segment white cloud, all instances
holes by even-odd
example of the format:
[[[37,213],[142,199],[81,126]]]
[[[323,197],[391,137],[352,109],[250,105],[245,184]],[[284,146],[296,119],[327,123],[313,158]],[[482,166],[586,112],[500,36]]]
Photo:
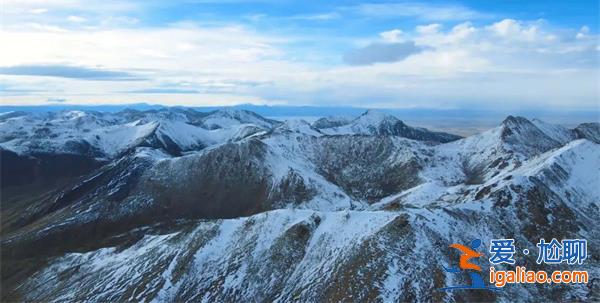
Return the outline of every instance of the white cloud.
[[[115,29],[74,29],[68,30],[35,24],[30,30],[8,31],[4,30],[0,31],[6,43],[0,61],[0,65],[13,65],[35,63],[68,63],[91,66],[100,65],[109,67],[130,68],[188,70],[229,68],[240,62],[247,62],[262,59],[276,59],[282,52],[275,47],[277,41],[268,37],[259,35],[241,27],[201,28],[187,23],[165,28]],[[193,54],[187,51],[194,48]],[[161,60],[166,58],[172,58],[172,60]]]
[[[507,38],[514,40],[527,40],[531,41],[537,38],[539,34],[540,25],[543,21],[538,21],[534,23],[526,24],[523,22],[511,19],[505,19],[490,25],[492,26],[487,27],[495,34],[502,37]]]
[[[332,12],[328,13],[313,14],[307,15],[300,15],[292,16],[288,19],[302,20],[315,21],[323,21],[337,19],[341,17],[337,12]]]
[[[588,37],[589,29],[590,28],[586,26],[582,26],[579,31],[576,35],[576,39],[584,39]]]
[[[460,41],[468,38],[478,30],[469,22],[464,22],[453,27],[451,31],[448,36],[455,42],[459,42]]]
[[[366,65],[384,62],[388,63],[391,62],[395,62],[403,60],[410,56],[424,51],[426,49],[418,46],[417,47],[413,41],[406,41],[408,42],[386,43],[372,43],[364,47],[352,50],[344,55],[344,62],[353,65]]]
[[[359,5],[353,8],[358,13],[366,16],[382,18],[388,17],[412,17],[423,20],[432,21],[470,20],[486,18],[491,17],[487,14],[485,14],[460,5],[430,4],[415,2],[405,2],[403,3],[372,3]]]
[[[47,32],[62,33],[68,32],[68,30],[64,28],[57,26],[32,22],[24,24],[24,28],[29,28],[34,30]]]
[[[100,2],[80,0],[2,0],[2,7],[5,13],[11,13],[27,11],[42,8],[48,10],[69,10],[76,9],[82,11],[98,12],[109,11],[113,12],[122,11],[133,11],[141,8],[140,4],[134,1],[104,1]]]
[[[83,17],[79,16],[71,15],[67,17],[67,19],[69,22],[78,23],[82,23],[87,21],[87,19]]]
[[[141,81],[85,81],[75,78],[39,77],[19,75],[0,75],[0,84],[19,86],[14,92],[30,89],[28,93],[3,98],[1,102],[24,103],[43,103],[49,98],[60,96],[71,102],[91,103],[148,102],[183,105],[252,103],[333,104],[399,107],[462,107],[474,104],[481,106],[579,106],[583,108],[596,106],[598,98],[598,36],[586,28],[576,29],[553,28],[541,21],[501,20],[485,24],[464,22],[452,26],[426,22],[414,28],[394,27],[368,37],[361,37],[355,47],[363,47],[377,43],[384,44],[413,43],[421,51],[385,60],[371,60],[374,65],[349,66],[342,64],[343,51],[325,55],[339,58],[339,62],[316,63],[302,60],[303,51],[293,48],[299,43],[289,36],[282,37],[235,24],[208,27],[186,22],[160,27],[142,27],[138,20],[115,8],[115,13],[97,15],[89,10],[70,12],[72,17],[86,16],[83,24],[68,24],[64,13],[58,21],[13,23],[0,29],[3,44],[0,66],[33,65],[65,65],[83,68],[120,71],[140,75]],[[41,7],[43,2],[28,1],[11,7],[30,10]],[[181,91],[198,91],[198,94],[177,94],[177,83],[183,83]],[[52,12],[59,1],[51,1],[42,5]],[[74,7],[82,5],[79,1],[64,0],[62,4]],[[348,44],[349,37],[334,37]]]
[[[101,28],[102,27],[112,27],[117,28],[121,26],[131,26],[135,25],[139,23],[139,21],[137,18],[125,16],[108,16],[110,17],[103,18],[100,23]]]
[[[402,31],[399,29],[393,29],[393,30],[381,32],[379,35],[384,41],[390,43],[395,43],[400,42],[403,40],[401,39]]]
[[[417,33],[424,35],[428,35],[438,33],[442,26],[440,24],[434,23],[435,24],[421,25],[417,26],[416,29]]]
[[[43,14],[47,12],[48,10],[44,8],[37,8],[35,9],[31,9],[30,12],[32,14]]]
[[[75,28],[68,31],[58,31],[54,28],[40,25],[18,29],[0,29],[0,35],[6,44],[0,57],[0,67],[40,64],[76,66],[88,69],[99,67],[103,69],[130,71],[143,76],[149,80],[126,84],[116,83],[107,84],[71,79],[46,77],[38,87],[44,87],[46,91],[33,93],[19,97],[11,96],[11,102],[39,102],[51,97],[58,91],[64,91],[70,102],[82,101],[95,102],[101,99],[104,103],[139,99],[166,103],[175,101],[189,105],[193,102],[200,104],[247,102],[262,103],[267,101],[249,91],[255,86],[246,83],[281,81],[293,78],[300,78],[306,67],[283,60],[284,53],[278,46],[286,40],[262,35],[240,26],[229,26],[214,28],[203,28],[191,23],[181,23],[165,28],[111,29]],[[163,98],[147,95],[124,94],[119,92],[138,90],[154,87],[161,82],[190,82],[204,91],[208,82],[212,88],[221,87],[226,92],[218,94],[211,92],[178,98],[172,94]],[[34,80],[40,77],[17,75],[0,75],[0,82]]]

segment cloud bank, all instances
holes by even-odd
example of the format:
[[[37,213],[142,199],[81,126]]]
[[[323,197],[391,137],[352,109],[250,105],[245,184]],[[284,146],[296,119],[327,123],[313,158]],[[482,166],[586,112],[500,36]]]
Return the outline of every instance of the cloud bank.
[[[364,47],[348,52],[344,57],[345,62],[352,65],[367,65],[382,62],[394,62],[402,60],[411,55],[426,50],[422,47],[416,46],[414,42],[410,41],[409,42],[397,43],[372,43]]]
[[[475,107],[516,108],[529,107],[598,109],[599,37],[593,26],[556,24],[551,20],[523,20],[458,5],[404,2],[395,4],[323,5],[304,10],[300,7],[286,15],[271,16],[269,9],[251,11],[242,19],[237,11],[213,19],[208,15],[193,15],[205,10],[204,3],[193,1],[190,15],[179,16],[181,9],[162,14],[168,2],[148,4],[142,1],[124,1],[104,6],[95,1],[62,0],[38,1],[6,1],[0,34],[3,42],[0,59],[0,93],[3,104],[40,104],[58,96],[68,103],[101,103],[146,102],[170,105],[226,105],[238,103],[386,107],[468,108]]]
[[[35,76],[54,77],[75,79],[88,80],[111,81],[131,81],[142,80],[143,78],[127,72],[107,70],[102,69],[78,66],[60,65],[18,65],[14,66],[0,67],[0,75],[29,76]]]

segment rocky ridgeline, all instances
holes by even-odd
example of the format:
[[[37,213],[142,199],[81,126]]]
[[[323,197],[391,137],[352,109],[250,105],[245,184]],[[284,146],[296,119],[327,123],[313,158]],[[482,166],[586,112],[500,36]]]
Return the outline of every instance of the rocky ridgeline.
[[[572,129],[511,115],[498,127],[467,138],[411,127],[394,117],[370,110],[355,118],[322,118],[311,124],[303,121],[274,121],[246,111],[224,110],[204,114],[184,108],[153,111],[29,113],[12,113],[0,115],[0,149],[2,160],[2,300],[185,301],[443,301],[509,301],[516,296],[525,300],[591,301],[598,295],[598,284],[557,286],[510,285],[500,292],[439,292],[438,288],[461,281],[442,270],[453,262],[447,247],[451,243],[498,237],[513,237],[518,244],[533,249],[539,238],[587,238],[590,257],[583,266],[593,278],[598,276],[599,219],[600,124],[586,123]],[[534,257],[520,256],[526,267],[537,268]]]

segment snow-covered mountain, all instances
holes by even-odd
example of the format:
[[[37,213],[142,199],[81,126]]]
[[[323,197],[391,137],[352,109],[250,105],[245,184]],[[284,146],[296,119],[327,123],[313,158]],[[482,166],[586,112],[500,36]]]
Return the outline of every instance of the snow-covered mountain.
[[[20,154],[53,153],[79,154],[108,159],[113,158],[135,147],[144,146],[163,149],[171,154],[179,155],[183,152],[202,149],[209,146],[242,139],[247,136],[263,131],[269,131],[280,122],[263,118],[249,111],[225,109],[203,114],[192,110],[178,109],[139,112],[132,110],[116,113],[107,113],[72,111],[37,114],[16,113],[0,116],[0,147]]]
[[[273,121],[245,111],[224,110],[208,113],[179,108],[153,111],[126,111],[118,113],[70,112],[36,114],[14,112],[0,115],[0,150],[2,157],[2,292],[4,300],[61,301],[85,300],[98,301],[386,301],[511,301],[515,296],[527,301],[549,299],[589,301],[597,294],[597,287],[582,285],[550,287],[508,286],[501,292],[441,292],[437,289],[460,281],[442,270],[453,262],[445,248],[451,243],[508,236],[533,251],[539,238],[587,238],[590,257],[583,266],[592,277],[600,275],[599,259],[600,235],[595,223],[600,221],[600,128],[598,123],[584,123],[573,130],[541,121],[509,116],[497,128],[466,138],[407,126],[397,118],[370,110],[354,119],[328,117],[311,124],[303,120]],[[536,267],[534,256],[519,256],[527,267]]]
[[[201,119],[201,122],[204,127],[209,129],[226,128],[243,124],[252,124],[262,128],[269,129],[279,124],[279,122],[265,118],[252,112],[245,110],[226,109],[218,110],[210,113]]]
[[[320,128],[321,132],[331,135],[350,135],[354,134],[365,135],[392,136],[398,136],[421,141],[448,142],[460,139],[460,136],[453,135],[445,133],[429,131],[423,128],[417,128],[408,126],[395,117],[375,110],[369,110],[358,117],[345,123],[343,119],[320,119],[314,122],[314,126]]]

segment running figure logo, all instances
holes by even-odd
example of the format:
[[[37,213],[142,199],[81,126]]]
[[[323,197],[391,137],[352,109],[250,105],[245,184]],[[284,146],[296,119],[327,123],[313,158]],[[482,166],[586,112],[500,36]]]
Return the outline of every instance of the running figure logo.
[[[461,254],[458,268],[455,267],[449,268],[444,267],[445,271],[451,273],[460,273],[464,271],[467,271],[470,277],[471,285],[461,285],[442,288],[439,290],[452,291],[450,290],[473,289],[499,290],[497,288],[486,286],[481,275],[481,269],[478,265],[471,263],[471,259],[482,257],[484,255],[475,250],[481,245],[481,240],[477,239],[470,242],[470,247],[460,244],[451,244],[449,247],[459,250]]]

